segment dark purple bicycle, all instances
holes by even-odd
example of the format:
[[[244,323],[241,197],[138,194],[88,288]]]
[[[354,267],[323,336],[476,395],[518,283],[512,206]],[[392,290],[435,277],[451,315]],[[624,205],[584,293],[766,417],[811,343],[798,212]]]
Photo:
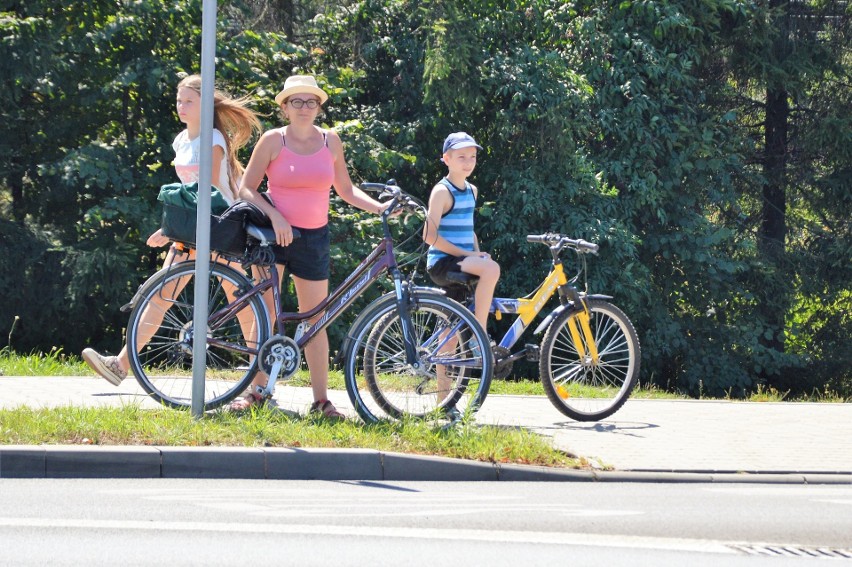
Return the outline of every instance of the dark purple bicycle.
[[[206,343],[205,409],[214,409],[229,402],[245,390],[259,370],[270,376],[264,394],[271,395],[277,382],[290,378],[300,367],[303,347],[342,314],[369,286],[386,274],[393,280],[393,290],[370,303],[355,320],[342,346],[346,389],[358,414],[368,422],[407,416],[449,418],[478,409],[489,389],[494,363],[489,339],[470,311],[435,289],[415,287],[398,265],[389,223],[398,213],[424,214],[424,206],[390,181],[385,184],[365,183],[360,186],[391,200],[391,205],[381,216],[383,238],[351,274],[315,309],[302,313],[281,311],[280,275],[274,261],[272,231],[250,224],[246,227],[248,243],[242,256],[228,258],[230,265],[212,261],[208,277],[208,313]],[[174,408],[190,408],[192,393],[192,352],[195,339],[193,312],[196,270],[194,261],[186,261],[164,268],[144,283],[134,296],[127,334],[131,367],[140,385],[157,401]],[[306,322],[318,316],[313,326]]]

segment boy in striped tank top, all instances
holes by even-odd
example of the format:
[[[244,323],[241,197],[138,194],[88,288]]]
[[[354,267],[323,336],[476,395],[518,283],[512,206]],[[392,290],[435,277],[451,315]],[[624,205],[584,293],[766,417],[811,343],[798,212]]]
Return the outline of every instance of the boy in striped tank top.
[[[457,132],[449,135],[444,142],[442,160],[448,168],[448,174],[434,186],[431,193],[423,238],[430,246],[427,257],[427,271],[434,282],[440,286],[447,286],[453,283],[446,278],[448,272],[463,272],[478,276],[479,280],[475,290],[475,302],[474,313],[483,328],[487,328],[489,309],[500,273],[500,267],[487,253],[481,251],[474,230],[474,214],[477,188],[467,181],[476,166],[477,151],[482,149],[468,133]]]

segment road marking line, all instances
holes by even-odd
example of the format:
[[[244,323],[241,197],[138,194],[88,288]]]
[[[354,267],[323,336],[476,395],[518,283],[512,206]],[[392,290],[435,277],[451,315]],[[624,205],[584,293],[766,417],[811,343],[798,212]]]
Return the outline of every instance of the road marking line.
[[[636,548],[724,554],[738,554],[730,545],[743,545],[743,542],[724,542],[708,540],[599,534],[488,530],[352,526],[285,524],[261,524],[201,522],[98,520],[70,519],[0,518],[0,527],[56,528],[94,530],[126,530],[242,533],[267,534],[315,535],[351,537],[429,539],[507,543],[541,544],[617,548]]]

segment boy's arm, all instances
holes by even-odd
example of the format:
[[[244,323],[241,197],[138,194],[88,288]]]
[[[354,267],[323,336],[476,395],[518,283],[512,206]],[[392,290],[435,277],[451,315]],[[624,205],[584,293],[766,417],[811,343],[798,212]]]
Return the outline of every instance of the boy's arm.
[[[478,239],[478,237],[474,232],[474,251],[478,253],[481,252]],[[478,189],[474,184],[470,184],[471,189],[473,193],[474,198],[475,202],[478,197]]]

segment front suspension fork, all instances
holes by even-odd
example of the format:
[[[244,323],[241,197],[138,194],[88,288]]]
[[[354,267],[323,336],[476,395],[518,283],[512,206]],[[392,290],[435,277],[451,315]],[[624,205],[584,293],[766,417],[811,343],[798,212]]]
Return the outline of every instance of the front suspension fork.
[[[597,365],[599,361],[599,355],[590,324],[590,314],[587,303],[582,301],[582,309],[574,316],[568,319],[568,328],[581,360],[590,357],[592,364]]]
[[[403,340],[406,357],[406,363],[412,368],[416,370],[420,368],[420,362],[415,342],[415,334],[413,325],[410,318],[411,300],[410,288],[407,281],[403,281],[399,274],[394,274],[394,281],[397,307],[403,334]]]
[[[579,294],[577,290],[571,286],[566,286],[560,290],[560,295],[570,300],[573,304],[575,315],[569,318],[567,322],[568,329],[581,360],[590,359],[593,365],[597,365],[599,361],[599,355],[595,339],[590,325],[591,317],[587,300]]]

